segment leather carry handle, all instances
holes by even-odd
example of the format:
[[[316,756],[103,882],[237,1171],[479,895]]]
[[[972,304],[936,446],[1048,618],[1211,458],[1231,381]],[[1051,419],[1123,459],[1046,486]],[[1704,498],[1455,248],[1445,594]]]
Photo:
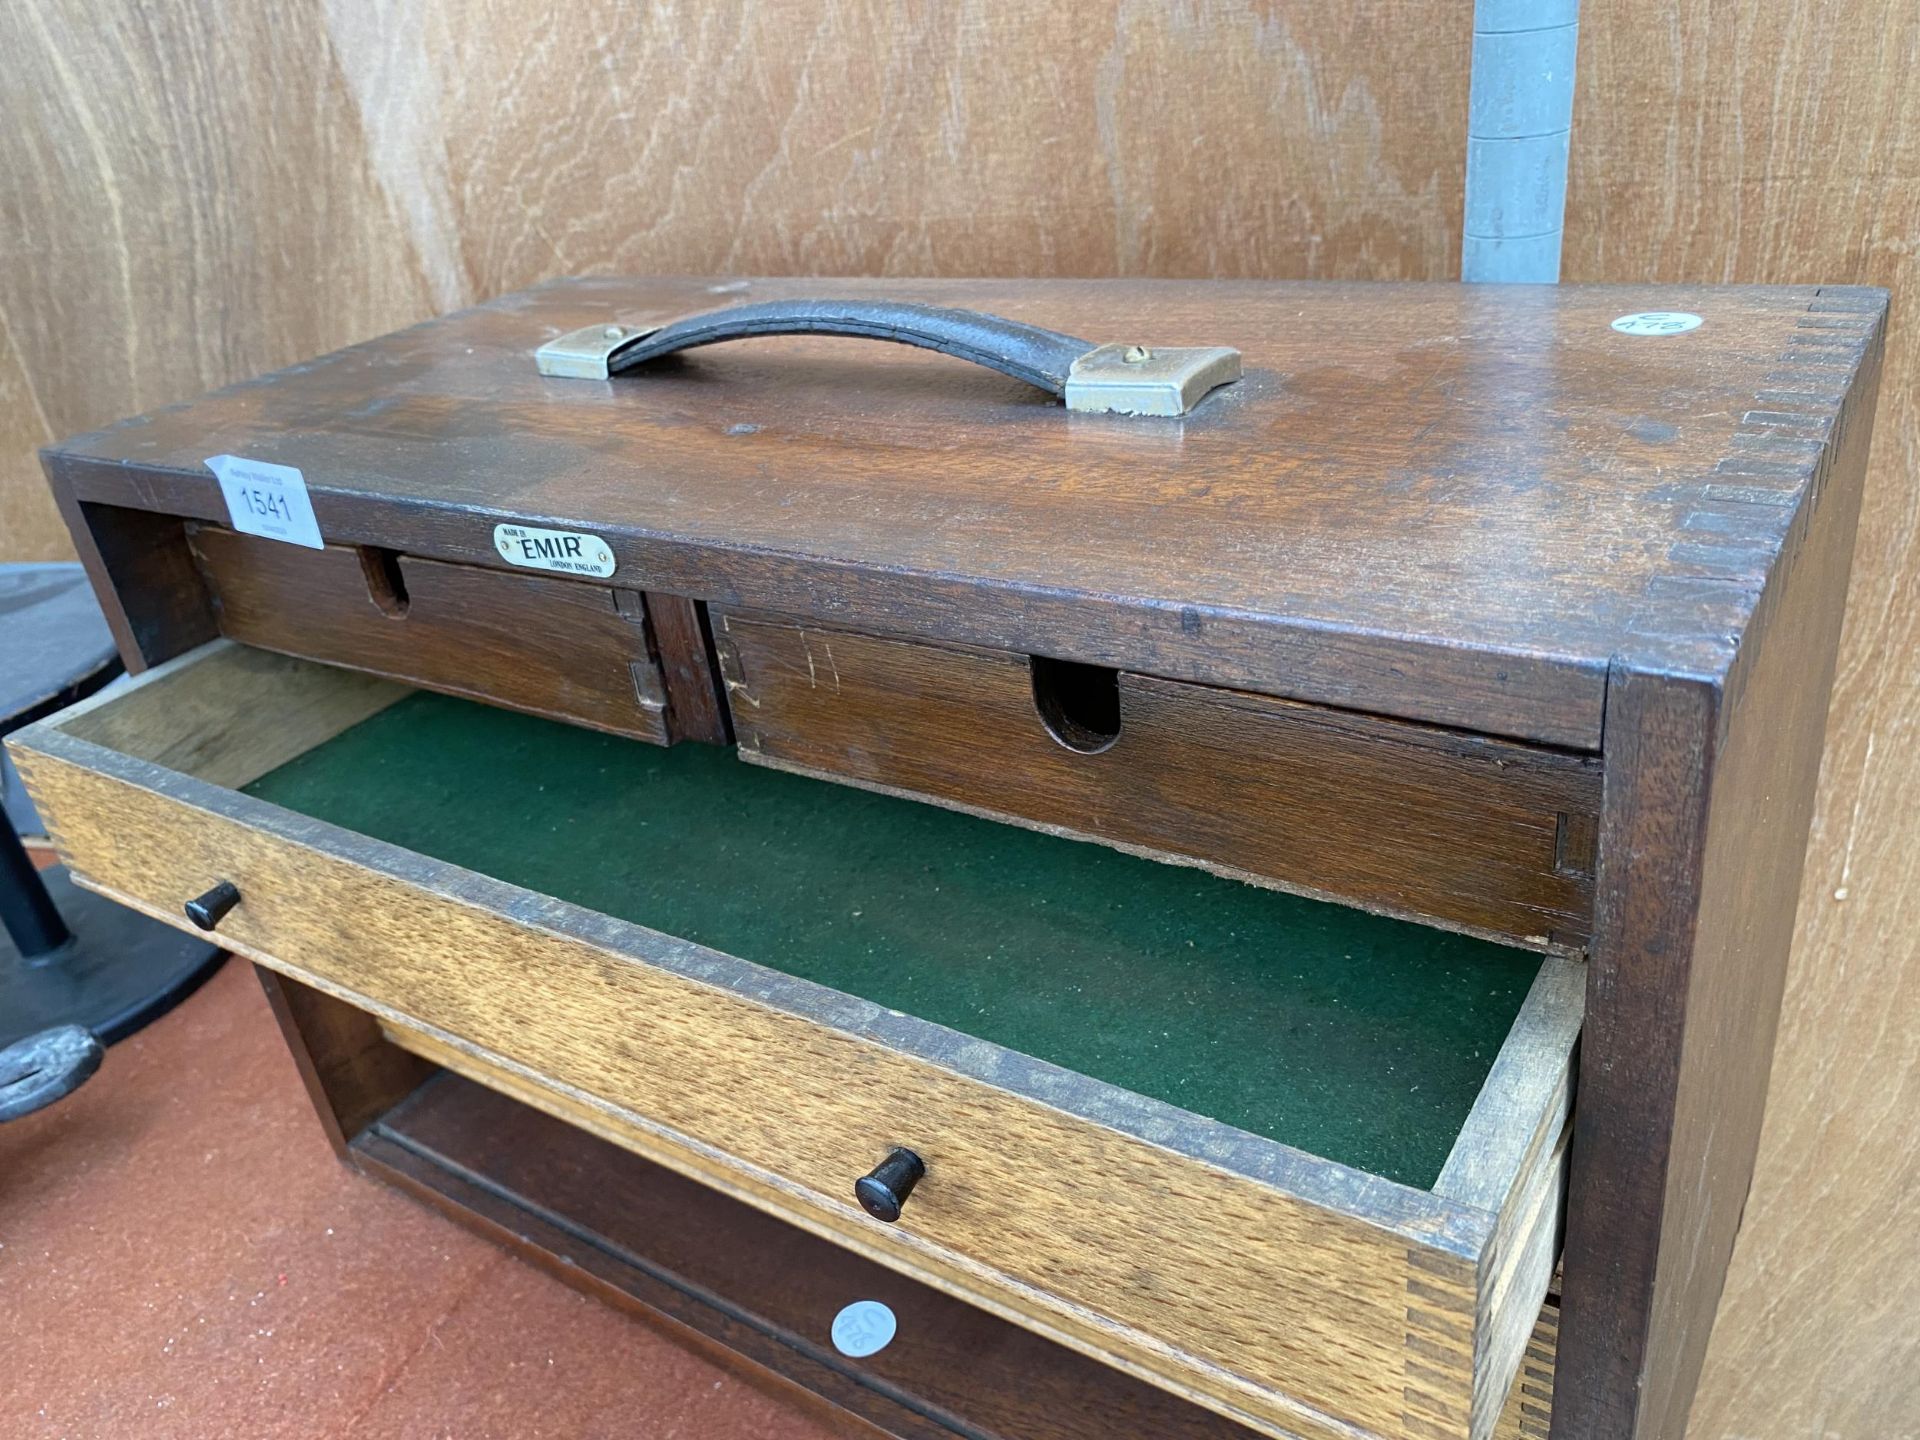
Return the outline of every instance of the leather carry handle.
[[[908,303],[853,300],[786,300],[751,304],[690,316],[660,327],[644,328],[611,323],[589,326],[548,342],[534,353],[540,373],[551,377],[604,379],[668,354],[720,342],[778,335],[817,334],[881,340],[941,352],[996,370],[1064,399],[1073,410],[1166,415],[1185,415],[1208,391],[1240,378],[1240,352],[1222,347],[1149,348],[1141,345],[1103,345],[986,313]]]
[[[984,313],[914,304],[861,301],[776,301],[746,305],[692,316],[659,328],[617,354],[610,368],[616,373],[648,360],[679,351],[731,340],[790,334],[818,334],[866,338],[909,345],[952,355],[1012,376],[1058,396],[1062,394],[1073,362],[1096,347],[1088,341]]]

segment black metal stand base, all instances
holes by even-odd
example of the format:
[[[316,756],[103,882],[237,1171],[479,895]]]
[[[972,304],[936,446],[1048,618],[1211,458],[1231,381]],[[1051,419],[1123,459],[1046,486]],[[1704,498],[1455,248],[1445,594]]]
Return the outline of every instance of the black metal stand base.
[[[64,867],[56,866],[39,874],[72,937],[50,953],[24,960],[4,932],[0,932],[0,1048],[30,1034],[63,1025],[80,1025],[109,1045],[146,1025],[184,999],[218,967],[224,951],[75,886]]]

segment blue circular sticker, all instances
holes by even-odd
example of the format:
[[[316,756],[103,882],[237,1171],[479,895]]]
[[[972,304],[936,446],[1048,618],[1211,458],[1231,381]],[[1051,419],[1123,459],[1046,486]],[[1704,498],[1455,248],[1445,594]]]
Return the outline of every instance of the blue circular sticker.
[[[1621,316],[1611,322],[1611,329],[1626,334],[1640,336],[1661,336],[1683,333],[1698,328],[1703,322],[1701,315],[1684,312],[1640,312]]]
[[[851,1358],[864,1358],[878,1353],[894,1339],[897,1331],[896,1315],[888,1306],[878,1301],[864,1300],[851,1303],[839,1311],[832,1322],[831,1333],[832,1343],[839,1352]]]

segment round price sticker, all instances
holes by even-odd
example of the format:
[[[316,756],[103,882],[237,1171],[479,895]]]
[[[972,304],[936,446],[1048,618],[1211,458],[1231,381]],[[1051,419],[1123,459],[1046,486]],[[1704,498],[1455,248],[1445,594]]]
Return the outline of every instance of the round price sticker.
[[[1620,316],[1611,322],[1611,329],[1626,334],[1640,336],[1662,336],[1683,333],[1698,328],[1703,322],[1701,315],[1684,312],[1641,312]]]
[[[831,1333],[832,1343],[839,1352],[851,1358],[864,1358],[878,1353],[894,1339],[898,1329],[895,1313],[884,1303],[871,1300],[861,1300],[848,1305],[839,1311],[832,1322]]]

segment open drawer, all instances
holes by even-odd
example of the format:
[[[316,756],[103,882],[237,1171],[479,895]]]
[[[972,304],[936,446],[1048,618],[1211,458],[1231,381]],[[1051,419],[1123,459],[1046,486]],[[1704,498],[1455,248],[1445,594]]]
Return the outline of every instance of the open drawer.
[[[648,747],[219,641],[9,739],[58,847],[86,884],[179,925],[183,903],[226,881],[240,893],[217,932],[233,950],[378,1016],[404,1044],[834,1241],[1274,1435],[1482,1438],[1492,1432],[1548,1285],[1558,1241],[1582,966],[928,806],[752,766],[705,747]],[[880,1225],[853,1205],[853,1181],[902,1145],[927,1164],[897,1226]]]

